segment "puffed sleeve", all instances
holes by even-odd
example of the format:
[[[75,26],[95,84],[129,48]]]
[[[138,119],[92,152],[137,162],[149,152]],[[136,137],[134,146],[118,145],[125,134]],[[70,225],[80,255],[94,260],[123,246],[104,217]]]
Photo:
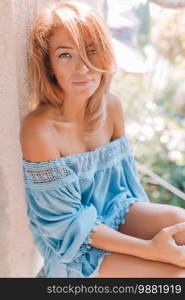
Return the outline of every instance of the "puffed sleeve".
[[[65,166],[43,163],[24,163],[24,177],[26,197],[28,205],[28,214],[30,221],[31,227],[35,236],[35,240],[39,248],[42,248],[42,244],[46,245],[58,255],[62,263],[66,263],[71,262],[83,243],[88,240],[91,231],[95,231],[97,229],[93,225],[100,223],[97,214],[97,210],[93,204],[86,206],[82,205],[81,200],[81,195],[78,176],[76,175],[74,171]]]

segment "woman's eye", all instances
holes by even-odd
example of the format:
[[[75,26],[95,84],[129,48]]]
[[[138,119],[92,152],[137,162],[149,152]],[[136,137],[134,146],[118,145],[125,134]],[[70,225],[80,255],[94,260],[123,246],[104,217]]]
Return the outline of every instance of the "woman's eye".
[[[89,54],[96,54],[97,53],[95,49],[91,49],[93,50],[89,50],[88,53]]]
[[[67,53],[63,53],[58,56],[60,58],[71,58],[72,57],[71,54]]]

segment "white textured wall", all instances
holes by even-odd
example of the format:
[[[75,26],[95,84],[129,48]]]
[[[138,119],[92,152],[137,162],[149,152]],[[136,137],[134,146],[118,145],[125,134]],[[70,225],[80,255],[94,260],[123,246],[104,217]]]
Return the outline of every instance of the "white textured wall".
[[[37,1],[31,0],[4,0],[0,2],[0,69],[0,127],[0,242],[0,277],[34,277],[40,267],[41,258],[34,246],[31,233],[28,227],[28,222],[26,212],[26,204],[23,186],[22,159],[21,149],[19,141],[19,135],[20,123],[23,117],[27,112],[27,66],[26,62],[27,56],[27,37],[31,23],[37,11]]]
[[[32,235],[29,229],[26,211],[26,204],[23,184],[22,161],[22,156],[19,138],[19,134],[20,124],[27,111],[27,44],[30,25],[33,21],[39,9],[51,2],[59,2],[59,0],[2,0],[0,3],[0,95],[0,195],[0,277],[35,277],[42,264],[41,257],[33,243]],[[102,8],[103,0],[90,0],[85,2],[90,4],[102,12]]]
[[[19,78],[18,73],[20,65],[16,57],[19,50],[22,54],[22,49],[18,46],[18,42],[22,42],[20,35],[15,35],[20,24],[15,24],[17,17],[17,13],[22,11],[22,1],[20,1],[16,11],[15,9],[16,1],[6,1],[0,1],[0,38],[1,42],[0,47],[0,100],[1,104],[0,119],[0,207],[0,233],[1,237],[0,258],[0,277],[11,277],[26,276],[33,273],[32,266],[30,262],[33,255],[30,235],[27,226],[27,222],[25,214],[25,206],[24,195],[22,187],[20,153],[20,149],[18,137],[19,122],[19,107],[18,103],[21,92],[19,88],[20,82],[18,83]],[[21,65],[24,61],[24,55],[21,60]],[[24,39],[24,29],[22,37]],[[24,93],[24,86],[22,86],[23,90]]]

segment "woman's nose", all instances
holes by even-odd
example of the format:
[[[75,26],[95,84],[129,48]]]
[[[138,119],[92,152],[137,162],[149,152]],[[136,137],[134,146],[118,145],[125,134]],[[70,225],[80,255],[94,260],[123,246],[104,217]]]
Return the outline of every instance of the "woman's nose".
[[[76,71],[79,72],[84,73],[88,71],[90,69],[88,67],[81,58],[79,58],[76,64]]]

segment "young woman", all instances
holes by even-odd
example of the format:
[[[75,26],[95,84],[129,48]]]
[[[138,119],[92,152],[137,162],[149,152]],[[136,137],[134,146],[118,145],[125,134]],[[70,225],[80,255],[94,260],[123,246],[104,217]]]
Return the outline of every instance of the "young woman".
[[[111,38],[99,14],[88,6],[77,2],[69,3],[65,2],[46,9],[39,15],[32,29],[30,44],[30,111],[23,120],[20,132],[20,140],[22,148],[25,189],[28,206],[28,215],[32,232],[37,246],[44,258],[44,277],[185,277],[185,211],[181,208],[168,205],[150,203],[148,198],[140,182],[130,144],[124,128],[124,114],[120,100],[108,92],[112,76],[116,70],[116,66],[111,44]]]

